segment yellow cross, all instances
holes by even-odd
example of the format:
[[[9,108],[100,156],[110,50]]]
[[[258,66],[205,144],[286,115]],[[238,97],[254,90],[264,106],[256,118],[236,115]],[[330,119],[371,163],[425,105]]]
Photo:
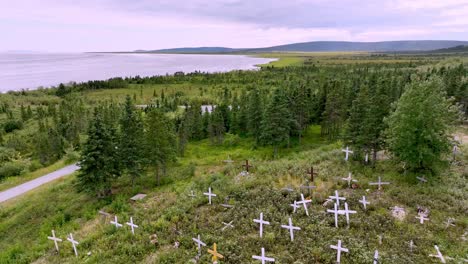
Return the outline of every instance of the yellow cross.
[[[221,259],[225,257],[217,252],[217,246],[215,242],[213,245],[213,250],[209,249],[208,248],[208,253],[212,255],[213,255],[212,260],[214,262],[216,262],[218,259],[219,258]]]

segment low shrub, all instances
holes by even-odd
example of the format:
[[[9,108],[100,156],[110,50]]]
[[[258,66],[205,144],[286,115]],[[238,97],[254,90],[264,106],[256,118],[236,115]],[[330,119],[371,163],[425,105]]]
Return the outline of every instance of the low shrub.
[[[24,165],[20,163],[14,162],[10,162],[3,164],[0,168],[0,179],[1,179],[9,177],[16,176],[20,175],[23,171],[24,169]]]

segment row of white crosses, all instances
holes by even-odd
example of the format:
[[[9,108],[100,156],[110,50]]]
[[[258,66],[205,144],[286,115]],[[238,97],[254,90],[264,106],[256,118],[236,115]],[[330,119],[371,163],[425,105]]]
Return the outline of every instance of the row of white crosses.
[[[293,225],[292,223],[292,219],[290,217],[288,220],[288,224],[286,225],[281,225],[282,228],[288,229],[290,233],[290,237],[291,241],[294,241],[294,231],[297,230],[301,230],[301,228]],[[252,221],[259,224],[259,234],[262,239],[263,236],[263,225],[270,225],[270,221],[265,221],[263,217],[263,213],[261,211],[259,218],[260,219],[255,219]],[[261,256],[253,255],[252,258],[258,260],[260,260],[262,264],[264,264],[267,262],[275,262],[275,258],[267,257],[265,254],[265,250],[262,246],[261,251]],[[307,208],[306,207],[304,203],[304,208]],[[304,200],[303,194],[302,196],[303,200]],[[295,203],[293,204],[296,204],[296,200]]]
[[[52,230],[52,236],[48,236],[48,239],[53,241],[57,252],[59,252],[59,249],[58,242],[62,242],[62,239],[58,238],[55,234],[55,230]],[[71,232],[67,238],[67,242],[68,241],[73,244],[72,245],[75,255],[76,256],[78,256],[78,252],[76,246],[80,243],[74,239],[72,234]]]
[[[133,235],[135,234],[134,232],[135,228],[138,228],[139,226],[135,224],[134,225],[133,218],[134,217],[130,217],[130,222],[128,222],[124,223],[129,226]],[[123,226],[122,224],[118,223],[118,218],[116,214],[114,217],[114,221],[110,221],[110,224],[114,225],[117,229]]]
[[[55,232],[55,230],[52,230],[52,236],[48,236],[48,239],[53,241],[57,252],[59,252],[59,249],[58,242],[62,242],[62,239],[56,237]],[[74,239],[72,233],[70,233],[66,240],[73,244],[72,245],[76,257],[77,255],[78,257],[78,252],[76,246],[80,243]],[[140,227],[138,225],[134,224],[133,219],[133,217],[130,217],[130,222],[124,223],[127,225],[131,228],[131,231],[134,236],[135,229],[136,228]],[[109,222],[117,228],[119,228],[123,226],[122,224],[118,223],[118,219],[117,216],[114,216],[114,220]]]
[[[348,146],[346,146],[346,149],[342,149],[342,152],[345,152],[345,161],[348,161],[349,160],[349,156],[351,156],[348,154],[352,154],[355,153],[351,150],[350,150]],[[365,163],[368,163],[369,161],[369,153],[366,152],[365,157]]]

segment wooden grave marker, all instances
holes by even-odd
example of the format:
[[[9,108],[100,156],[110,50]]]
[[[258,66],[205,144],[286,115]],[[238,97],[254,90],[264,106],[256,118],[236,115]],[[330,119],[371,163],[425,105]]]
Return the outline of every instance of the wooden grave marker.
[[[73,251],[74,249],[75,256],[78,256],[78,252],[76,246],[80,243],[74,239],[72,233],[71,234],[70,232],[69,237],[67,237],[67,239],[71,244],[72,242]]]
[[[298,227],[292,225],[292,220],[290,217],[288,220],[288,225],[281,225],[282,228],[288,229],[290,233],[290,237],[291,241],[294,241],[294,230],[302,230],[300,229],[302,228]]]
[[[275,262],[275,259],[274,258],[266,257],[265,254],[265,249],[263,248],[261,248],[261,256],[257,256],[253,255],[252,258],[258,260],[260,260],[262,264],[266,264],[266,262]]]
[[[337,245],[330,245],[330,248],[337,250],[337,259],[336,263],[340,263],[341,257],[341,252],[346,252],[346,253],[350,251],[346,248],[343,248],[341,245],[341,240],[338,240],[338,241]]]
[[[266,225],[270,225],[270,222],[266,221],[263,220],[263,213],[260,213],[260,215],[259,219],[255,219],[253,220],[254,222],[259,224],[260,225],[259,230],[261,239],[262,238],[263,232],[263,227],[264,223]]]
[[[354,152],[348,149],[350,148],[347,146],[346,145],[346,149],[342,149],[342,152],[345,152],[345,161],[348,161],[349,157],[349,154],[353,154]]]
[[[367,210],[366,205],[371,203],[367,201],[366,202],[366,197],[364,196],[362,196],[362,200],[359,200],[359,203],[363,204],[364,209]]]
[[[378,190],[380,191],[382,187],[382,185],[388,185],[391,183],[389,182],[383,182],[382,183],[381,178],[380,175],[378,178],[378,182],[372,182],[368,184],[371,185],[378,185]]]
[[[130,217],[130,222],[126,222],[126,225],[130,226],[132,234],[134,235],[135,233],[134,234],[134,229],[139,227],[138,225],[134,224],[133,219],[133,217]]]
[[[54,241],[54,244],[57,252],[59,252],[59,249],[57,241],[58,242],[62,242],[62,239],[56,237],[55,232],[55,230],[52,230],[52,236],[48,236],[48,239]]]
[[[216,197],[217,195],[211,192],[211,187],[209,187],[209,189],[207,193],[202,193],[206,196],[208,196],[210,206],[212,203],[212,197]]]
[[[208,249],[208,253],[212,255],[212,258],[213,264],[217,264],[218,263],[218,259],[223,259],[224,257],[224,256],[217,252],[217,246],[215,242],[213,245],[213,249]]]

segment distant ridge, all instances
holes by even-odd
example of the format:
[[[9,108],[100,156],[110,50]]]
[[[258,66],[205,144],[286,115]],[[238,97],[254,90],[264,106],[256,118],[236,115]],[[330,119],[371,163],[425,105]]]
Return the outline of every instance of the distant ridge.
[[[149,52],[154,53],[185,53],[189,54],[196,53],[227,53],[239,51],[242,49],[235,49],[223,47],[184,47],[182,48],[163,49],[157,50],[153,50],[147,51],[143,50],[139,50],[133,51],[139,53],[143,52],[145,53]]]
[[[468,45],[459,45],[454,47],[439,49],[430,51],[430,53],[463,53],[468,52]]]
[[[336,41],[317,41],[291,44],[260,48],[253,48],[235,49],[224,47],[193,47],[155,50],[139,50],[133,52],[158,53],[184,53],[188,54],[193,53],[252,53],[275,52],[327,52],[350,51],[386,52],[409,51],[429,51],[450,48],[456,46],[468,46],[468,41],[442,40],[408,40],[406,41],[392,41],[370,42],[358,42]]]

